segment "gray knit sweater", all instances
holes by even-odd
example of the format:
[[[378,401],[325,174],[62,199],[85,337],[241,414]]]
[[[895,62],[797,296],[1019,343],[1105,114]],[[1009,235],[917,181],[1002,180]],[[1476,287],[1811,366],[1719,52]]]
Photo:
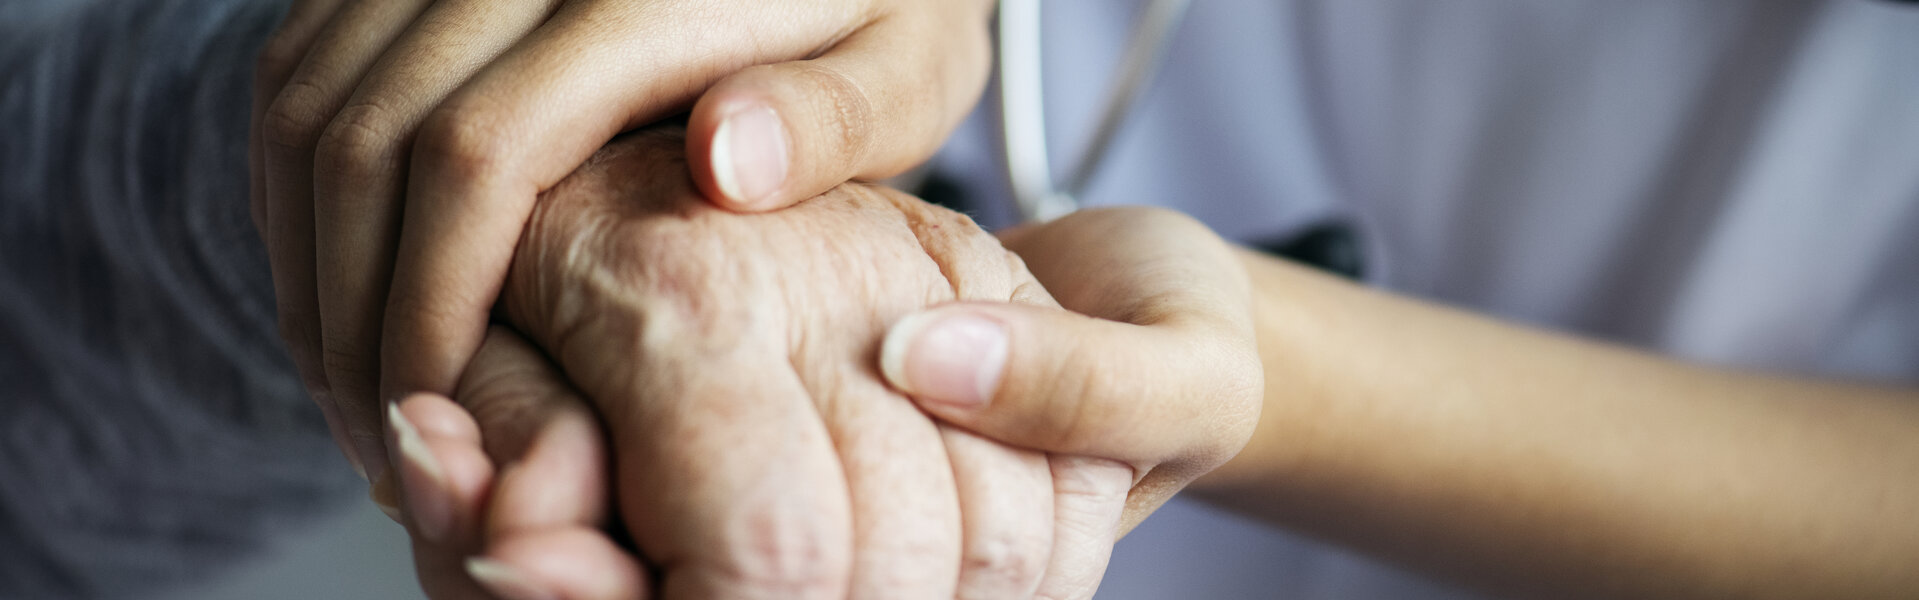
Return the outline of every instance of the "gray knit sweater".
[[[145,597],[169,583],[207,575],[357,490],[276,338],[268,267],[247,212],[246,136],[252,56],[286,7],[278,0],[0,0],[0,598]]]

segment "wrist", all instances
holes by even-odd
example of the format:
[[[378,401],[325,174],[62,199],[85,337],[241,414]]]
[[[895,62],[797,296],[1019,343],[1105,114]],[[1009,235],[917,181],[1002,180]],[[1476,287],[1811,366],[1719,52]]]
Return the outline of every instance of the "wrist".
[[[1326,294],[1330,286],[1347,286],[1344,282],[1249,249],[1235,248],[1236,254],[1246,269],[1252,286],[1255,334],[1265,383],[1260,417],[1253,436],[1237,456],[1194,483],[1192,489],[1201,496],[1220,499],[1294,479],[1309,469],[1316,449],[1325,450],[1324,442],[1335,425],[1324,406],[1327,396],[1323,382],[1333,371],[1324,363],[1325,355],[1312,352],[1313,348],[1325,347],[1327,320],[1315,307],[1314,297]]]

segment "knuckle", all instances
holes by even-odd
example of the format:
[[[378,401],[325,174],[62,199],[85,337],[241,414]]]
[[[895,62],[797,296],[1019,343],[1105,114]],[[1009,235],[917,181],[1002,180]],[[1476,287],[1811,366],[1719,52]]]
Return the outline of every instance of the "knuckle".
[[[269,146],[285,150],[305,150],[313,147],[330,116],[324,107],[325,99],[323,90],[309,82],[296,81],[288,84],[270,104],[263,119],[263,139]]]
[[[361,103],[343,109],[327,126],[317,141],[316,162],[320,176],[337,176],[347,179],[360,179],[395,160],[394,151],[399,142],[398,125],[390,113],[377,104]]]
[[[794,76],[800,80],[803,88],[814,91],[810,110],[829,139],[820,140],[834,147],[834,153],[843,157],[848,165],[858,164],[866,158],[870,150],[873,130],[874,107],[872,98],[858,82],[838,71],[805,63],[796,69]]]
[[[1114,508],[1124,506],[1132,491],[1135,468],[1123,462],[1088,456],[1054,456],[1051,460],[1066,467],[1054,469],[1054,489],[1057,509],[1055,515],[1057,522],[1075,529],[1081,534],[1112,520]]]
[[[746,539],[730,557],[730,563],[724,567],[726,577],[743,589],[767,592],[777,597],[806,598],[835,596],[840,591],[848,565],[843,541],[811,518],[790,511],[768,510],[748,516],[745,529]]]
[[[1023,531],[1004,531],[968,544],[963,559],[963,571],[984,579],[1003,582],[1006,589],[1027,589],[1043,575],[1050,556],[1050,538],[1034,528]]]
[[[495,120],[475,109],[450,108],[434,113],[421,127],[416,143],[415,156],[425,168],[450,176],[474,178],[496,175],[492,169],[503,164],[510,144]]]

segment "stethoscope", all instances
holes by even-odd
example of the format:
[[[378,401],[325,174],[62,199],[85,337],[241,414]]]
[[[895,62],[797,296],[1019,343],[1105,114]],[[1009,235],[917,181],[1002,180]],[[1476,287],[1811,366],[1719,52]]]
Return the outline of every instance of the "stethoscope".
[[[1134,102],[1138,99],[1170,48],[1169,40],[1190,6],[1190,0],[1151,0],[1135,26],[1119,66],[1107,92],[1094,133],[1062,185],[1053,178],[1045,126],[1044,91],[1041,55],[1041,0],[1001,0],[999,7],[999,78],[1005,172],[1021,216],[1025,222],[1045,222],[1077,210],[1081,194],[1104,161]]]
[[[1005,175],[1024,223],[1044,223],[1079,209],[1079,198],[1104,162],[1135,101],[1142,95],[1170,48],[1170,41],[1192,0],[1150,0],[1134,28],[1116,74],[1109,85],[1094,133],[1061,186],[1053,177],[1046,133],[1041,58],[1041,0],[1001,0],[999,8],[999,81]],[[1353,279],[1360,279],[1366,271],[1365,253],[1357,227],[1348,219],[1334,219],[1305,228],[1288,239],[1252,244],[1268,252]]]
[[[1136,24],[1123,57],[1105,97],[1095,132],[1062,185],[1053,179],[1045,125],[1044,92],[1041,53],[1041,0],[1001,0],[998,10],[999,80],[1005,174],[1022,219],[1027,222],[1045,222],[1078,209],[1078,198],[1106,158],[1115,137],[1126,121],[1126,116],[1165,57],[1173,33],[1187,12],[1192,0],[1151,0]],[[1919,0],[1887,0],[1895,4],[1919,5]]]

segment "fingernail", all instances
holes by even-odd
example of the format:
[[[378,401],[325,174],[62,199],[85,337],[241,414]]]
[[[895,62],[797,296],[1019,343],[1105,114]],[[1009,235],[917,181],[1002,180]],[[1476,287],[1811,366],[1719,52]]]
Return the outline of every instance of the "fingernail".
[[[404,524],[398,506],[398,492],[391,472],[390,471],[371,485],[369,489],[369,497],[386,515],[396,523]]]
[[[558,596],[547,591],[533,582],[516,569],[494,560],[473,556],[466,561],[465,568],[468,574],[480,585],[493,594],[505,600],[557,600]]]
[[[881,349],[882,374],[896,387],[922,400],[931,400],[966,408],[975,408],[986,403],[998,387],[1008,354],[1007,334],[1002,324],[989,318],[965,311],[937,310],[911,315],[899,321],[889,330]]]
[[[388,419],[394,431],[403,462],[411,468],[402,468],[401,479],[410,513],[421,535],[431,541],[441,541],[450,525],[451,514],[448,506],[444,473],[416,428],[399,409],[397,403],[389,404]]]
[[[711,161],[716,181],[723,195],[735,202],[748,206],[753,206],[765,201],[783,185],[789,170],[788,141],[785,129],[779,115],[769,107],[757,106],[735,112],[724,120],[717,129],[711,148]]]

